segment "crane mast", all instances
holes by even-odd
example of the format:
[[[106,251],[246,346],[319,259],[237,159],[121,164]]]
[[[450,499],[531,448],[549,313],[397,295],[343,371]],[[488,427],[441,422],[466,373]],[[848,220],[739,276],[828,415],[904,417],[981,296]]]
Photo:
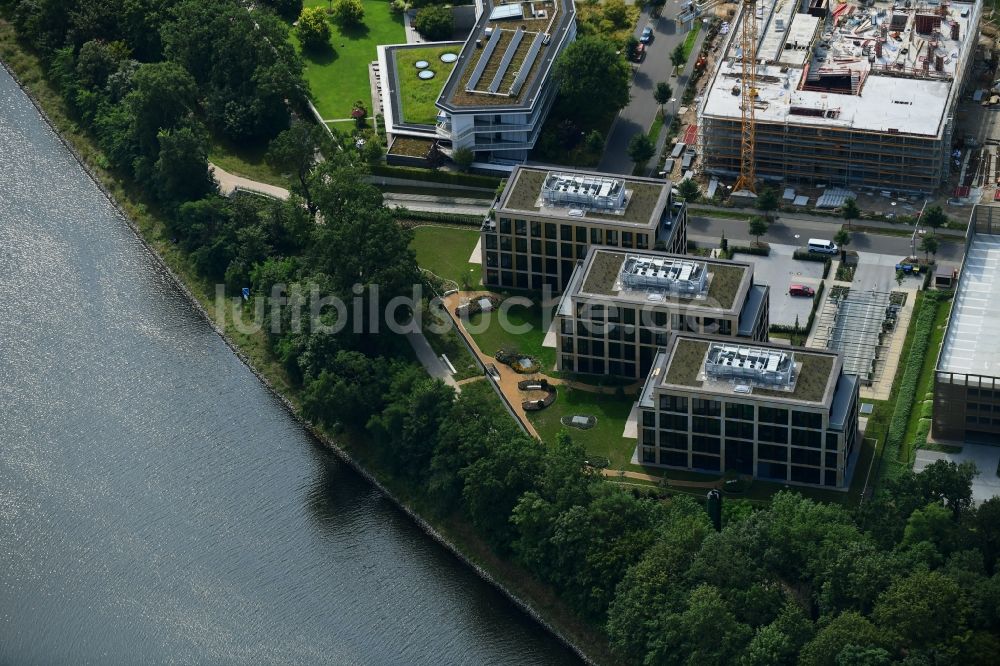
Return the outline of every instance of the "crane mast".
[[[756,194],[755,161],[755,100],[757,96],[756,77],[757,26],[756,7],[756,0],[742,0],[743,17],[741,23],[741,32],[740,41],[742,57],[741,106],[741,135],[740,174],[733,191],[744,191]]]

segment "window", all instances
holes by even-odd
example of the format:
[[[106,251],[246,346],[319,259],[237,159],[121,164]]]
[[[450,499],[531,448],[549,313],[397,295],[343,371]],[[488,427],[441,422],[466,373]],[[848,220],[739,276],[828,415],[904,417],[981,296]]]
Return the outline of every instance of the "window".
[[[725,425],[726,429],[726,436],[745,439],[753,439],[754,435],[754,424],[750,422],[727,420]]]
[[[784,427],[771,426],[763,424],[759,424],[757,437],[759,441],[779,443],[786,444],[788,437],[788,430]]]
[[[721,431],[721,420],[714,418],[709,418],[696,416],[692,418],[692,424],[691,429],[693,433],[702,433],[714,435],[719,435]]]
[[[798,446],[806,446],[819,449],[822,445],[822,433],[815,430],[805,430],[797,428],[792,428],[792,444]]]
[[[662,432],[660,439],[660,447],[681,450],[686,452],[688,448],[688,435],[685,433]],[[684,464],[686,465],[686,460]]]
[[[837,464],[837,452],[829,452],[825,454],[825,462],[826,466],[832,468],[836,468]]]
[[[598,228],[590,228],[590,240],[591,244],[602,244],[603,240],[602,235],[602,230]]]
[[[565,241],[573,241],[573,227],[570,225],[560,225],[560,240]]]
[[[719,319],[719,328],[718,332],[720,335],[731,336],[732,334],[732,321],[728,319]]]
[[[788,456],[788,447],[775,446],[767,444],[758,444],[758,458],[787,462]]]
[[[781,480],[786,480],[787,474],[787,466],[784,464],[772,462],[760,462],[758,465],[758,470],[757,477]]]
[[[550,223],[546,222],[544,226],[545,238],[548,239],[556,239],[556,226],[554,223]]]
[[[826,450],[836,450],[838,447],[838,436],[836,433],[828,432],[826,436]]]
[[[493,234],[487,234],[486,237],[486,245],[485,243],[487,249],[496,249],[498,245],[497,236]]]
[[[822,429],[822,415],[819,413],[796,410],[792,412],[792,425],[798,427],[818,429]]]
[[[643,462],[648,463],[655,463],[655,456],[654,449],[650,447],[643,447]]]
[[[721,415],[721,404],[718,400],[713,400],[694,398],[692,402],[692,413],[697,415],[710,416],[714,416],[716,417]]]
[[[587,243],[587,228],[582,226],[577,226],[575,229],[575,234],[576,242],[581,243]]]
[[[501,250],[509,252],[511,250],[512,246],[511,238],[505,236],[500,239],[500,244]]]
[[[821,455],[819,451],[811,450],[807,450],[792,448],[791,451],[791,459],[793,463],[817,466],[817,467],[821,465]]]
[[[734,403],[726,403],[726,417],[730,419],[738,419],[750,421],[754,421],[754,405],[750,404]]]
[[[656,417],[655,412],[643,410],[642,413],[642,419],[643,426],[648,427],[655,427]]]
[[[694,468],[717,472],[720,471],[720,458],[715,456],[701,455],[696,454],[692,456],[692,467]]]
[[[788,410],[761,406],[758,411],[758,421],[766,423],[774,423],[784,425],[788,424]]]
[[[520,253],[527,253],[527,239],[523,238],[515,238],[515,250]]]
[[[531,252],[536,255],[542,255],[542,244],[541,240],[537,239],[531,239],[530,244]]]
[[[499,229],[500,233],[507,234],[511,233],[511,220],[508,218],[499,218]]]
[[[632,236],[633,236],[631,232],[622,232],[621,236],[622,242],[622,247],[631,248],[633,244]]]
[[[611,230],[606,230],[606,245],[617,245],[618,243],[617,235],[617,231]]]
[[[561,254],[562,258],[573,258],[573,245],[570,243],[560,243]]]
[[[684,452],[661,450],[659,455],[660,459],[660,464],[676,467],[687,467],[687,453]]]
[[[791,481],[802,483],[816,484],[820,484],[820,470],[815,468],[793,466],[791,468]]]
[[[682,396],[668,395],[660,395],[660,407],[661,411],[678,412],[686,413],[688,409],[688,405],[687,398]]]
[[[696,436],[692,436],[692,451],[703,453],[719,454],[720,450],[720,439],[717,437]]]
[[[537,221],[530,221],[530,233],[531,237],[535,238],[539,238],[541,235],[541,223]]]
[[[515,222],[515,234],[521,236],[525,236],[527,233],[527,224],[526,220],[518,219]]]

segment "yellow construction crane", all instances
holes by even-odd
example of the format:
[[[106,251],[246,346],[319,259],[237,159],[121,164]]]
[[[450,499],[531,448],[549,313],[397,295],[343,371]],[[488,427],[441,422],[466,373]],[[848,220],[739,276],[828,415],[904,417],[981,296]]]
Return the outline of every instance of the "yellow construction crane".
[[[733,192],[744,191],[756,194],[755,161],[755,101],[758,93],[756,83],[757,18],[756,13],[756,0],[742,0],[742,14],[740,42],[742,57],[741,116],[742,120],[741,131],[740,175],[734,187]]]

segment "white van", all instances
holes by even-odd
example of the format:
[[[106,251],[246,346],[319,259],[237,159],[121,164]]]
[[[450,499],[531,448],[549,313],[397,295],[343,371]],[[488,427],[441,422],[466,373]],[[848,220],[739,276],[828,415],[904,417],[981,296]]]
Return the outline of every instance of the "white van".
[[[836,254],[839,250],[838,246],[832,241],[824,239],[809,239],[807,247],[810,252],[814,252],[828,254]]]

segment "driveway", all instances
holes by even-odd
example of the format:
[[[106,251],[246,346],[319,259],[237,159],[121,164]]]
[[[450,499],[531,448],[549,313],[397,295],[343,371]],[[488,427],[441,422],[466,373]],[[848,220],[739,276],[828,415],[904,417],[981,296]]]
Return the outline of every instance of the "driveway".
[[[738,254],[733,259],[740,261],[751,261],[754,265],[754,282],[758,284],[766,284],[770,286],[770,323],[793,326],[797,317],[800,325],[804,328],[807,324],[814,299],[798,296],[791,296],[788,292],[789,285],[794,283],[806,285],[818,289],[822,276],[823,267],[822,263],[797,260],[793,258],[795,246],[774,244],[768,257]]]
[[[972,493],[974,503],[979,504],[992,497],[1000,495],[1000,479],[997,475],[997,469],[1000,462],[1000,447],[979,444],[965,443],[960,453],[945,453],[921,449],[917,449],[914,467],[914,472],[919,472],[929,465],[938,460],[945,460],[959,463],[970,461],[976,464],[978,472],[972,482]]]
[[[604,172],[631,175],[634,165],[627,151],[629,141],[637,132],[647,132],[659,107],[652,95],[657,82],[668,81],[679,99],[686,85],[687,77],[671,78],[670,54],[684,39],[687,33],[681,31],[680,26],[673,19],[662,16],[658,19],[651,19],[649,6],[642,9],[634,34],[637,39],[648,24],[654,28],[654,39],[647,47],[646,57],[635,71],[631,88],[631,100],[616,118],[612,126],[598,170]],[[676,106],[676,103],[667,105],[668,116]]]

